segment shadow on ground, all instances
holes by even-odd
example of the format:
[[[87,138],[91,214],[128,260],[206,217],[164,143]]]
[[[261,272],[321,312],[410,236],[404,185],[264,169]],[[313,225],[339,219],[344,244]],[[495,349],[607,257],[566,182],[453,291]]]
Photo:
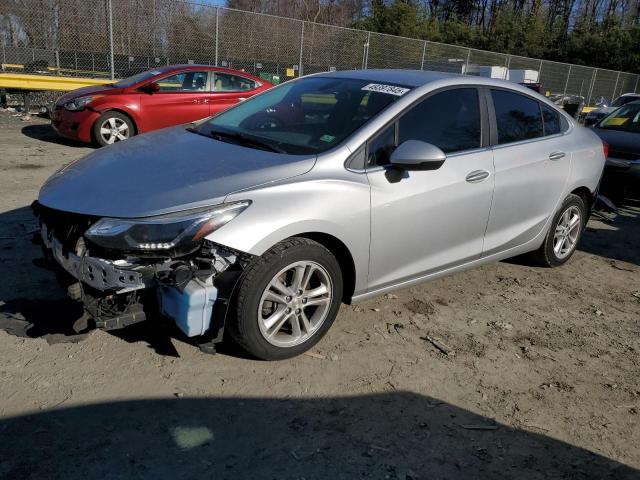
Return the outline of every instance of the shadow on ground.
[[[22,127],[21,132],[26,136],[41,141],[77,148],[86,148],[91,146],[86,144],[59,136],[53,129],[50,124],[32,124]]]
[[[616,260],[626,262],[640,266],[640,247],[638,243],[640,236],[640,199],[628,198],[619,207],[618,214],[613,222],[603,228],[588,228],[578,246],[579,250],[603,257],[615,263]]]
[[[546,436],[494,423],[486,418],[435,399],[407,392],[337,398],[299,399],[229,398],[146,400],[98,404],[51,411],[0,421],[0,432],[6,441],[0,442],[0,478],[94,479],[115,478],[175,479],[213,478],[220,479],[347,479],[362,478],[385,479],[605,479],[628,480],[640,478],[640,471],[604,457]]]

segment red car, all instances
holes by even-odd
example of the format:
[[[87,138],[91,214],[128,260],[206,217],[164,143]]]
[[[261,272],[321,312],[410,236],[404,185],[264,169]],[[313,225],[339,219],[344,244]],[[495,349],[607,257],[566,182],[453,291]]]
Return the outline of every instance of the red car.
[[[260,78],[229,69],[198,65],[178,65],[149,70],[111,84],[81,88],[65,94],[57,100],[52,117],[52,126],[60,136],[84,142],[96,142],[101,145],[111,144],[140,133],[197,120],[213,115],[247,98],[270,88],[272,84]]]

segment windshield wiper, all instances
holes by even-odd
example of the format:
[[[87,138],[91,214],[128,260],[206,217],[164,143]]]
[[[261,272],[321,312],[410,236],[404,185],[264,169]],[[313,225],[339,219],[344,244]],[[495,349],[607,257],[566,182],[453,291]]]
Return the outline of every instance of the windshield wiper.
[[[261,149],[277,153],[285,153],[285,151],[271,144],[250,136],[248,136],[238,132],[232,132],[216,129],[212,129],[209,134],[213,138],[220,141],[224,141],[227,139],[235,141],[242,145],[251,146]]]

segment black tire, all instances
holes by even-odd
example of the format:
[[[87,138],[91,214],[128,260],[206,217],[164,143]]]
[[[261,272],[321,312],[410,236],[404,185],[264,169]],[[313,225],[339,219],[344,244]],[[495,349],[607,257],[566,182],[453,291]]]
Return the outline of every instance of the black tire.
[[[560,266],[567,262],[574,254],[583,232],[585,228],[588,217],[587,207],[582,197],[574,194],[569,194],[565,199],[561,206],[555,215],[543,243],[539,249],[531,253],[530,257],[537,264],[551,268]],[[557,227],[561,218],[568,210],[572,210],[575,207],[580,214],[580,224],[575,243],[572,249],[564,256],[559,256],[554,249],[554,240]]]
[[[294,237],[279,243],[247,266],[239,282],[235,302],[235,318],[230,318],[228,323],[229,331],[235,341],[249,353],[257,358],[265,360],[276,360],[294,357],[308,350],[320,340],[332,325],[338,312],[342,298],[343,284],[341,269],[336,259],[330,251],[320,244],[310,239]],[[319,264],[328,274],[332,287],[331,298],[326,316],[315,332],[304,342],[294,346],[283,347],[274,345],[267,340],[261,331],[259,324],[258,311],[262,295],[271,281],[281,270],[294,263],[304,261]]]
[[[111,120],[118,126],[124,123],[126,126],[126,139],[130,138],[136,134],[135,126],[131,118],[125,114],[117,111],[107,111],[102,114],[94,124],[92,130],[93,137],[96,143],[101,146],[105,146],[111,144],[101,132],[103,125]],[[113,143],[124,140],[117,137]]]

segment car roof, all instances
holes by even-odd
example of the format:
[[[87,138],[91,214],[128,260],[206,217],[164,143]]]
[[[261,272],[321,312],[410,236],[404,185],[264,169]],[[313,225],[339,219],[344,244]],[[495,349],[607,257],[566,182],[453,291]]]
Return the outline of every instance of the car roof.
[[[628,92],[630,93],[625,93],[619,96],[624,97],[631,96],[635,96],[640,98],[640,93]]]
[[[413,70],[394,69],[369,69],[365,70],[350,70],[329,72],[313,75],[315,76],[337,78],[342,78],[355,79],[376,82],[381,82],[402,85],[409,87],[418,87],[434,81],[450,78],[461,77],[459,75],[440,72]]]
[[[547,99],[524,85],[507,80],[471,75],[429,71],[396,69],[374,69],[370,70],[358,70],[329,72],[312,75],[322,77],[355,79],[380,83],[387,83],[405,86],[411,88],[417,88],[438,81],[442,85],[480,85],[497,88],[505,88],[530,95],[534,93],[539,97]]]
[[[264,82],[264,80],[252,74],[245,71],[238,70],[215,66],[203,64],[176,64],[161,67],[154,69],[165,73],[170,72],[174,70],[206,70],[242,76],[260,80]]]

